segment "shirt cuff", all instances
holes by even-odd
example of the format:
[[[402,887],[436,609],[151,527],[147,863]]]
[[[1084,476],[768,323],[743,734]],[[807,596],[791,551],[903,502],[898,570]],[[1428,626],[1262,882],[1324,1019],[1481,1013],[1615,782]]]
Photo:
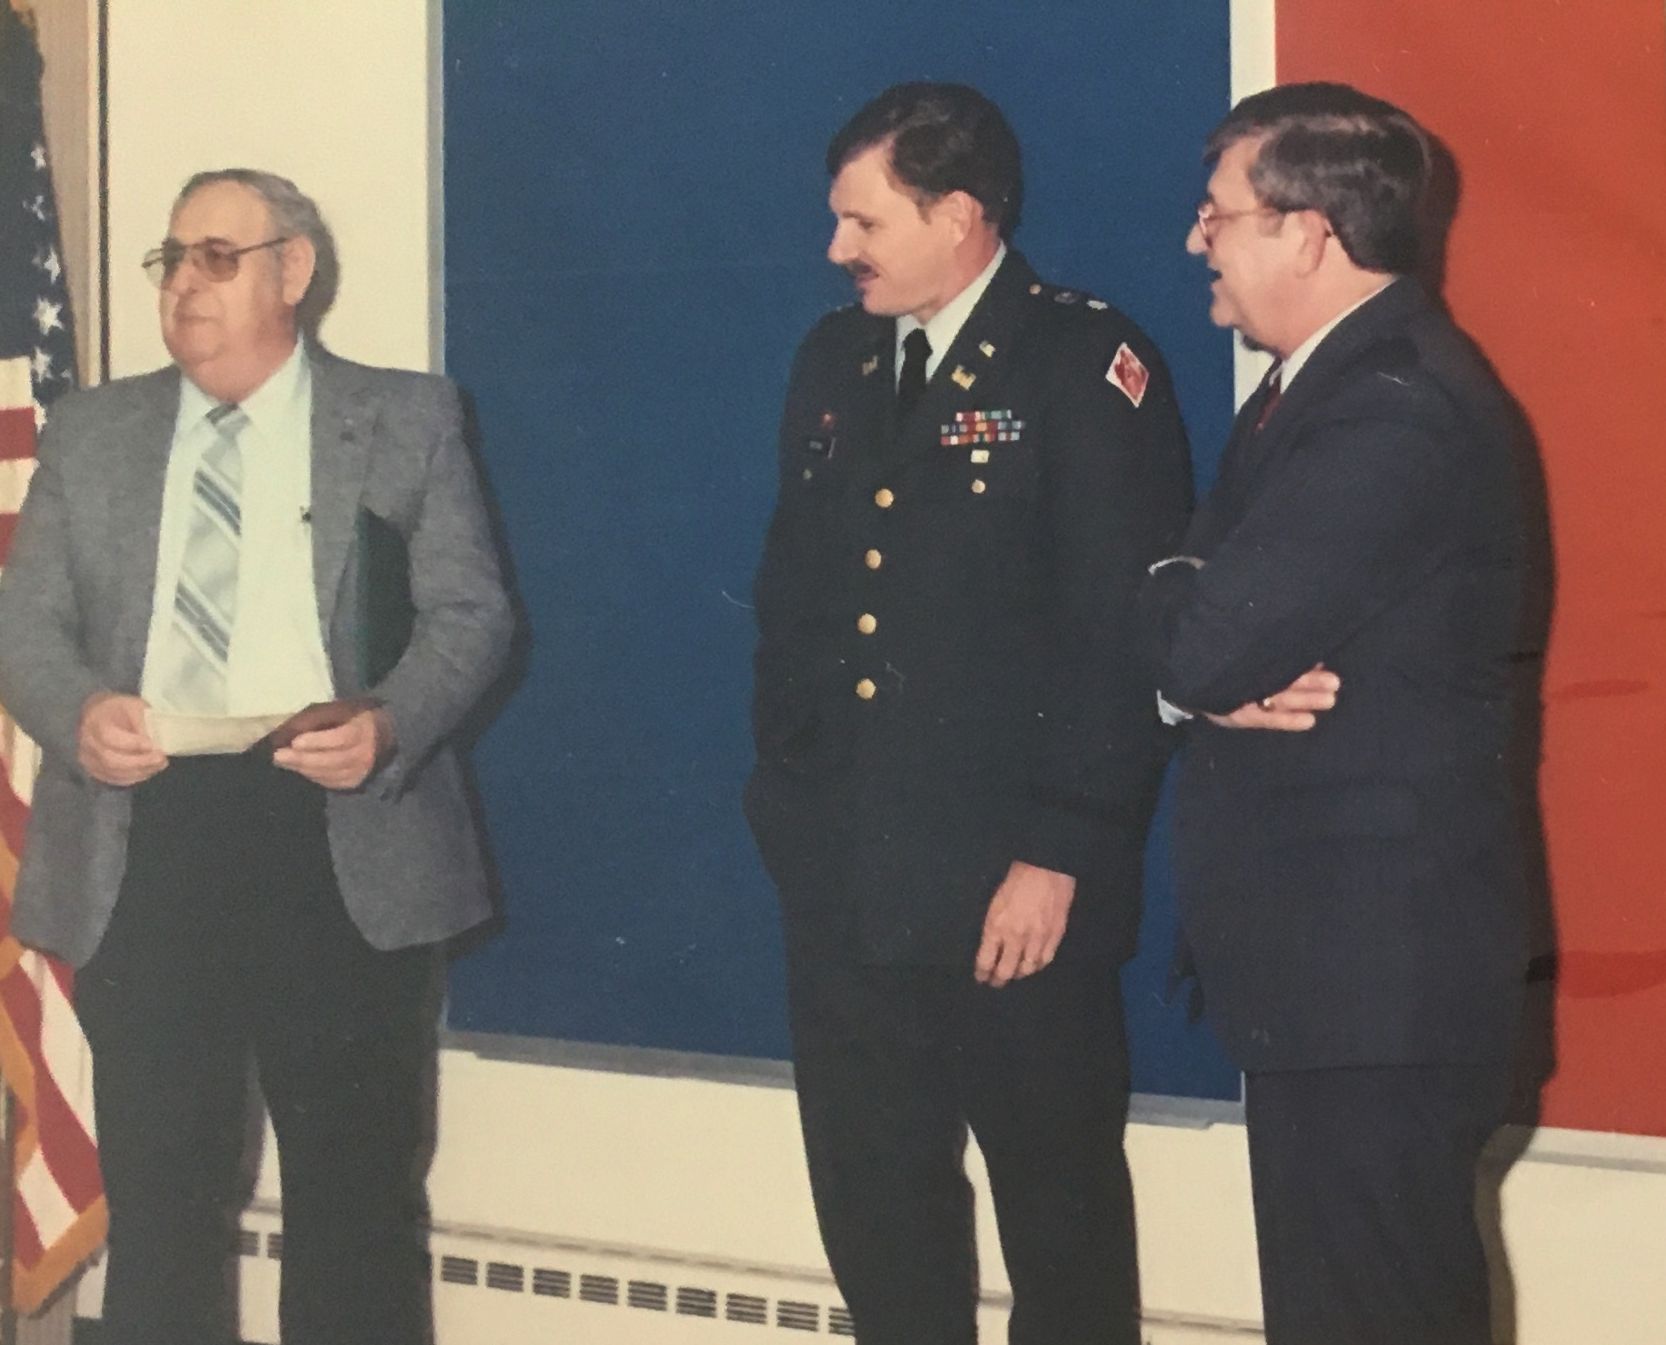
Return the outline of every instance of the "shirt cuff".
[[[1187,555],[1177,555],[1164,558],[1148,566],[1148,575],[1154,575],[1161,569],[1170,565],[1184,563],[1195,569],[1203,569],[1205,562],[1200,558]]]

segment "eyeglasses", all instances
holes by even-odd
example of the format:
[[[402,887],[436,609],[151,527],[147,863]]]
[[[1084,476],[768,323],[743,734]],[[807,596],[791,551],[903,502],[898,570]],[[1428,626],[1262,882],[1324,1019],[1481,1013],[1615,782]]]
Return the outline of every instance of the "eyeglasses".
[[[1196,207],[1197,226],[1205,243],[1212,242],[1212,229],[1215,225],[1239,218],[1257,215],[1279,215],[1287,213],[1276,208],[1268,207],[1259,207],[1230,211],[1219,211],[1211,201],[1205,200]]]
[[[167,283],[186,259],[209,280],[217,283],[232,280],[238,273],[241,257],[248,253],[281,245],[289,241],[291,236],[281,236],[266,241],[238,248],[221,239],[209,239],[187,244],[170,239],[144,256],[141,265],[153,283],[159,287]]]

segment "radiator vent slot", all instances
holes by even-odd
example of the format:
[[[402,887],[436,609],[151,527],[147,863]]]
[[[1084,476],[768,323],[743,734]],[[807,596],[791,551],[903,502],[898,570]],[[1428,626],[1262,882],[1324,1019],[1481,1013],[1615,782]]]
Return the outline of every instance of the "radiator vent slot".
[[[532,1277],[532,1294],[537,1295],[566,1298],[570,1298],[572,1289],[571,1275],[568,1271],[545,1268],[535,1268]]]
[[[490,1288],[507,1291],[522,1292],[525,1286],[525,1267],[494,1261],[487,1264],[485,1283]]]
[[[847,1338],[856,1336],[851,1317],[845,1306],[734,1291],[708,1285],[676,1285],[665,1281],[639,1279],[449,1253],[441,1255],[425,1254],[429,1277],[445,1285],[477,1287],[508,1293],[581,1301],[588,1304],[630,1308],[769,1328]],[[280,1262],[283,1251],[282,1232],[239,1228],[236,1245],[241,1256],[259,1257],[263,1244],[267,1259]],[[482,1250],[510,1249],[506,1243],[481,1243]],[[756,1338],[762,1343],[776,1337],[767,1332]]]
[[[761,1297],[745,1294],[731,1293],[727,1295],[725,1316],[727,1320],[750,1324],[767,1325],[768,1321],[767,1300]]]
[[[820,1310],[818,1305],[798,1301],[782,1300],[776,1304],[776,1327],[803,1331],[820,1332]]]
[[[711,1290],[684,1286],[677,1289],[676,1296],[676,1313],[682,1315],[713,1319],[717,1318],[718,1294]]]
[[[619,1281],[616,1277],[587,1274],[580,1276],[579,1299],[585,1302],[616,1305],[619,1299]]]

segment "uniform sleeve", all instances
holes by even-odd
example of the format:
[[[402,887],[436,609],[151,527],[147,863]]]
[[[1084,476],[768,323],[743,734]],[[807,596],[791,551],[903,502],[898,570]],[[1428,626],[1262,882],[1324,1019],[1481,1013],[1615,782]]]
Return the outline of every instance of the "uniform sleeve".
[[[1444,561],[1442,539],[1453,535],[1447,521],[1464,497],[1451,438],[1455,431],[1434,390],[1378,378],[1387,385],[1370,406],[1346,407],[1309,429],[1272,480],[1262,483],[1241,518],[1199,568],[1167,566],[1153,575],[1141,601],[1163,695],[1185,708],[1221,714],[1284,688]]]
[[[814,714],[813,670],[821,664],[815,649],[824,629],[811,595],[820,591],[820,559],[812,554],[810,531],[792,516],[788,475],[793,460],[792,427],[801,423],[811,375],[820,358],[821,328],[804,340],[795,358],[777,438],[777,495],[752,591],[759,638],[755,647],[752,719],[755,744],[760,760],[778,759],[789,754],[788,744],[808,731],[807,719]]]
[[[1016,859],[1078,876],[1091,872],[1114,827],[1143,827],[1164,752],[1153,684],[1136,651],[1137,594],[1151,564],[1172,552],[1184,528],[1192,496],[1187,442],[1169,376],[1156,350],[1143,340],[1109,341],[1097,329],[1058,360],[1045,414],[1043,484],[1053,664],[1033,734],[1019,824]],[[1125,389],[1138,386],[1142,372],[1146,382],[1137,398]]]

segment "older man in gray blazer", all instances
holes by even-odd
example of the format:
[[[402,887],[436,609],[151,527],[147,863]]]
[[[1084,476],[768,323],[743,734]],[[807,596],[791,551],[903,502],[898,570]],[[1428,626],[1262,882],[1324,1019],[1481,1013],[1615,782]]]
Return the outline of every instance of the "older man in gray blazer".
[[[450,735],[499,671],[512,623],[452,385],[438,377],[355,366],[308,345],[300,317],[331,269],[330,239],[314,205],[284,179],[247,169],[197,175],[175,201],[167,239],[146,263],[160,287],[161,329],[175,366],[63,399],[53,410],[0,590],[0,699],[45,751],[16,899],[15,932],[78,965],[77,1000],[95,1058],[97,1119],[111,1223],[105,1321],[114,1341],[198,1345],[230,1338],[224,1287],[241,1162],[251,1054],[279,1142],[285,1233],[281,1322],[285,1341],[407,1344],[427,1335],[421,1184],[438,944],[488,914],[483,864]],[[287,713],[321,701],[332,705],[283,745],[215,755],[164,755],[152,713],[230,720]]]

